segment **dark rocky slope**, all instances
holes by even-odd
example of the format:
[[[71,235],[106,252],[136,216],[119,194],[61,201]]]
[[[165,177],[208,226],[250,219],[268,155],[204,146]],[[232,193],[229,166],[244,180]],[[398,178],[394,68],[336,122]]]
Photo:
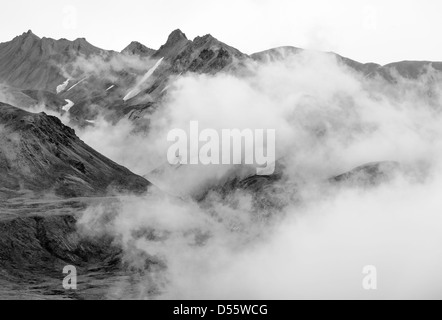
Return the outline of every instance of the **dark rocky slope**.
[[[383,66],[376,63],[361,63],[359,62],[332,52],[328,53],[336,58],[337,61],[363,75],[369,77],[375,77],[377,76],[391,82],[395,82],[397,76],[403,77],[409,79],[416,79],[424,74],[431,68],[442,72],[442,62],[420,61],[402,61],[388,64]],[[252,54],[250,57],[255,61],[264,62],[275,61],[282,60],[289,56],[298,54],[304,51],[304,49],[288,46],[275,48]]]
[[[25,190],[41,193],[47,193],[51,192],[58,196],[65,197],[91,196],[104,195],[114,191],[125,192],[144,192],[150,184],[147,180],[132,173],[128,170],[100,154],[88,146],[77,137],[72,129],[62,124],[58,118],[43,114],[35,114],[4,104],[0,103],[0,187],[3,193]]]
[[[86,235],[77,225],[77,218],[91,205],[105,206],[110,212],[118,207],[118,199],[108,196],[114,192],[141,193],[146,191],[150,184],[147,180],[134,174],[103,156],[82,142],[71,128],[64,126],[58,118],[42,114],[35,114],[1,103],[0,108],[0,287],[0,298],[56,298],[65,299],[104,298],[108,289],[119,276],[122,271],[127,278],[128,274],[122,262],[122,252],[114,238],[104,235]],[[62,286],[63,268],[67,265],[75,265],[79,276],[79,290],[72,292],[65,291]]]

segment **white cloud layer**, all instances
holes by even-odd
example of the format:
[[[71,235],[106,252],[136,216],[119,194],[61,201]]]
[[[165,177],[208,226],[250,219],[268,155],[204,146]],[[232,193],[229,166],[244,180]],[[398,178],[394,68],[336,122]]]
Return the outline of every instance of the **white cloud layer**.
[[[190,193],[207,186],[208,182],[218,179],[230,169],[223,167],[188,167],[176,169],[163,176],[162,184],[182,198],[153,194],[139,198],[123,198],[112,219],[103,207],[91,207],[85,213],[80,224],[91,232],[108,232],[118,237],[125,250],[125,259],[131,265],[141,270],[146,268],[145,260],[162,261],[167,267],[152,263],[135,286],[122,282],[109,292],[109,296],[199,299],[340,298],[441,298],[442,288],[440,270],[442,266],[440,227],[442,223],[440,190],[442,186],[441,149],[442,134],[441,115],[440,75],[431,70],[417,81],[398,78],[395,86],[380,79],[365,79],[339,63],[331,56],[306,52],[301,55],[287,57],[284,61],[262,65],[251,63],[244,75],[220,74],[215,76],[195,75],[183,76],[173,84],[163,105],[151,117],[153,125],[148,135],[133,135],[130,122],[124,121],[116,126],[102,123],[79,134],[92,146],[139,173],[146,173],[166,161],[167,131],[175,127],[187,128],[189,120],[198,120],[201,125],[212,128],[277,128],[277,153],[285,165],[290,182],[275,198],[284,203],[284,209],[269,214],[254,209],[252,194],[240,191],[223,201],[215,196],[205,206],[188,199]],[[325,180],[367,162],[387,160],[400,162],[403,170],[391,181],[369,188],[331,186]],[[378,268],[378,291],[366,291],[362,289],[363,269],[368,264]]]

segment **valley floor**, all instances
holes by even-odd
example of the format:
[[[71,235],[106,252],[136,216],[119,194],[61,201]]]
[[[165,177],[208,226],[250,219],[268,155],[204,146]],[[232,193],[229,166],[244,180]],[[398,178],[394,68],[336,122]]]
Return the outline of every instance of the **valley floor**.
[[[120,250],[113,245],[112,240],[107,238],[89,239],[80,234],[76,226],[76,222],[79,215],[88,205],[114,201],[114,198],[37,199],[24,194],[20,197],[9,199],[0,203],[0,299],[102,299],[117,298],[122,295],[124,290],[124,296],[130,296],[130,285],[126,290],[122,284],[131,284],[131,278],[136,276],[123,271],[120,260]],[[77,290],[64,290],[63,285],[63,280],[65,276],[62,269],[67,265],[76,265],[78,275]]]

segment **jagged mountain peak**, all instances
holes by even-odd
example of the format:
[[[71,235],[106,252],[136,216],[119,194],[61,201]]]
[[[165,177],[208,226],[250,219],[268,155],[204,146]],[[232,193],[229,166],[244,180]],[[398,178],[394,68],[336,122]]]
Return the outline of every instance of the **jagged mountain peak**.
[[[177,30],[172,31],[168,38],[168,40],[166,44],[169,43],[174,43],[178,41],[184,40],[188,40],[188,39],[184,33],[179,29],[175,29]]]
[[[87,38],[82,37],[84,38],[78,38],[73,41],[73,43],[84,44],[91,44],[85,39]]]
[[[155,53],[155,57],[159,58],[163,57],[170,58],[175,56],[188,44],[192,42],[192,41],[188,39],[184,33],[179,29],[176,29],[169,35],[166,43],[160,47],[160,49]]]
[[[21,35],[17,36],[12,40],[10,42],[16,43],[20,43],[20,44],[28,42],[28,43],[41,40],[41,38],[36,35],[31,31],[33,30],[28,30],[27,32],[23,32]],[[4,44],[2,45],[9,43],[7,42],[1,44]]]
[[[24,37],[34,37],[39,38],[30,28],[28,31],[23,33],[21,36]]]
[[[66,80],[62,74],[58,66],[65,65],[71,61],[75,60],[79,55],[87,56],[98,55],[102,55],[109,52],[92,45],[84,38],[79,38],[72,41],[65,39],[56,40],[52,38],[45,37],[41,38],[37,36],[30,30],[8,42],[0,44],[0,80],[13,87],[24,89],[41,90],[55,92],[57,86]]]
[[[195,37],[193,41],[195,42],[200,41],[205,41],[214,40],[218,40],[210,34],[207,34],[203,36],[199,36]]]

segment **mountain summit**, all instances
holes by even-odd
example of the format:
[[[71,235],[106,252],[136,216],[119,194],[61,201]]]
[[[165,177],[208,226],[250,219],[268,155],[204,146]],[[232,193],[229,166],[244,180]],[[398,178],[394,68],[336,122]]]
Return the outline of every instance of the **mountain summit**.
[[[263,63],[284,59],[290,55],[295,55],[305,50],[294,47],[280,47],[249,55],[220,41],[210,34],[198,36],[191,40],[179,28],[170,33],[165,42],[157,51],[134,40],[120,53],[104,50],[91,45],[84,37],[71,41],[64,39],[56,40],[49,38],[40,38],[30,30],[8,42],[0,44],[0,82],[17,90],[28,90],[44,91],[43,96],[57,95],[50,100],[71,100],[75,105],[68,111],[73,118],[79,121],[93,120],[99,110],[111,113],[115,120],[125,117],[140,119],[157,102],[166,94],[171,80],[189,72],[203,74],[215,74],[222,71],[239,70],[248,60]],[[367,77],[380,77],[391,82],[395,81],[395,73],[407,78],[415,78],[432,68],[442,71],[442,63],[432,62],[400,62],[383,66],[373,63],[364,64],[333,53],[327,53],[335,56],[340,63]],[[112,76],[105,77],[80,69],[74,64],[79,57],[86,58],[99,55],[100,65],[107,70],[104,74]],[[112,58],[120,55],[130,55],[150,58],[148,62],[143,60],[134,67],[129,63],[120,64],[113,70]],[[141,85],[142,91],[128,99],[124,99],[135,87]],[[25,96],[18,92],[15,100],[29,100],[29,95]],[[149,70],[161,59],[163,59],[159,66],[149,74]],[[145,74],[148,80],[139,85],[136,79],[142,79]],[[76,70],[71,73],[65,71],[71,68]],[[128,59],[120,56],[120,62]]]
[[[148,47],[136,41],[133,41],[124,49],[123,49],[121,53],[124,53],[133,55],[146,56],[150,56],[152,55],[157,51]]]
[[[161,57],[172,58],[178,54],[183,48],[191,42],[181,30],[177,29],[178,30],[175,30],[169,35],[167,40],[165,44],[161,46],[159,50],[156,52],[155,56],[157,57]]]
[[[188,40],[186,36],[180,29],[176,29],[170,34],[166,43],[166,46],[175,44],[179,42]]]

